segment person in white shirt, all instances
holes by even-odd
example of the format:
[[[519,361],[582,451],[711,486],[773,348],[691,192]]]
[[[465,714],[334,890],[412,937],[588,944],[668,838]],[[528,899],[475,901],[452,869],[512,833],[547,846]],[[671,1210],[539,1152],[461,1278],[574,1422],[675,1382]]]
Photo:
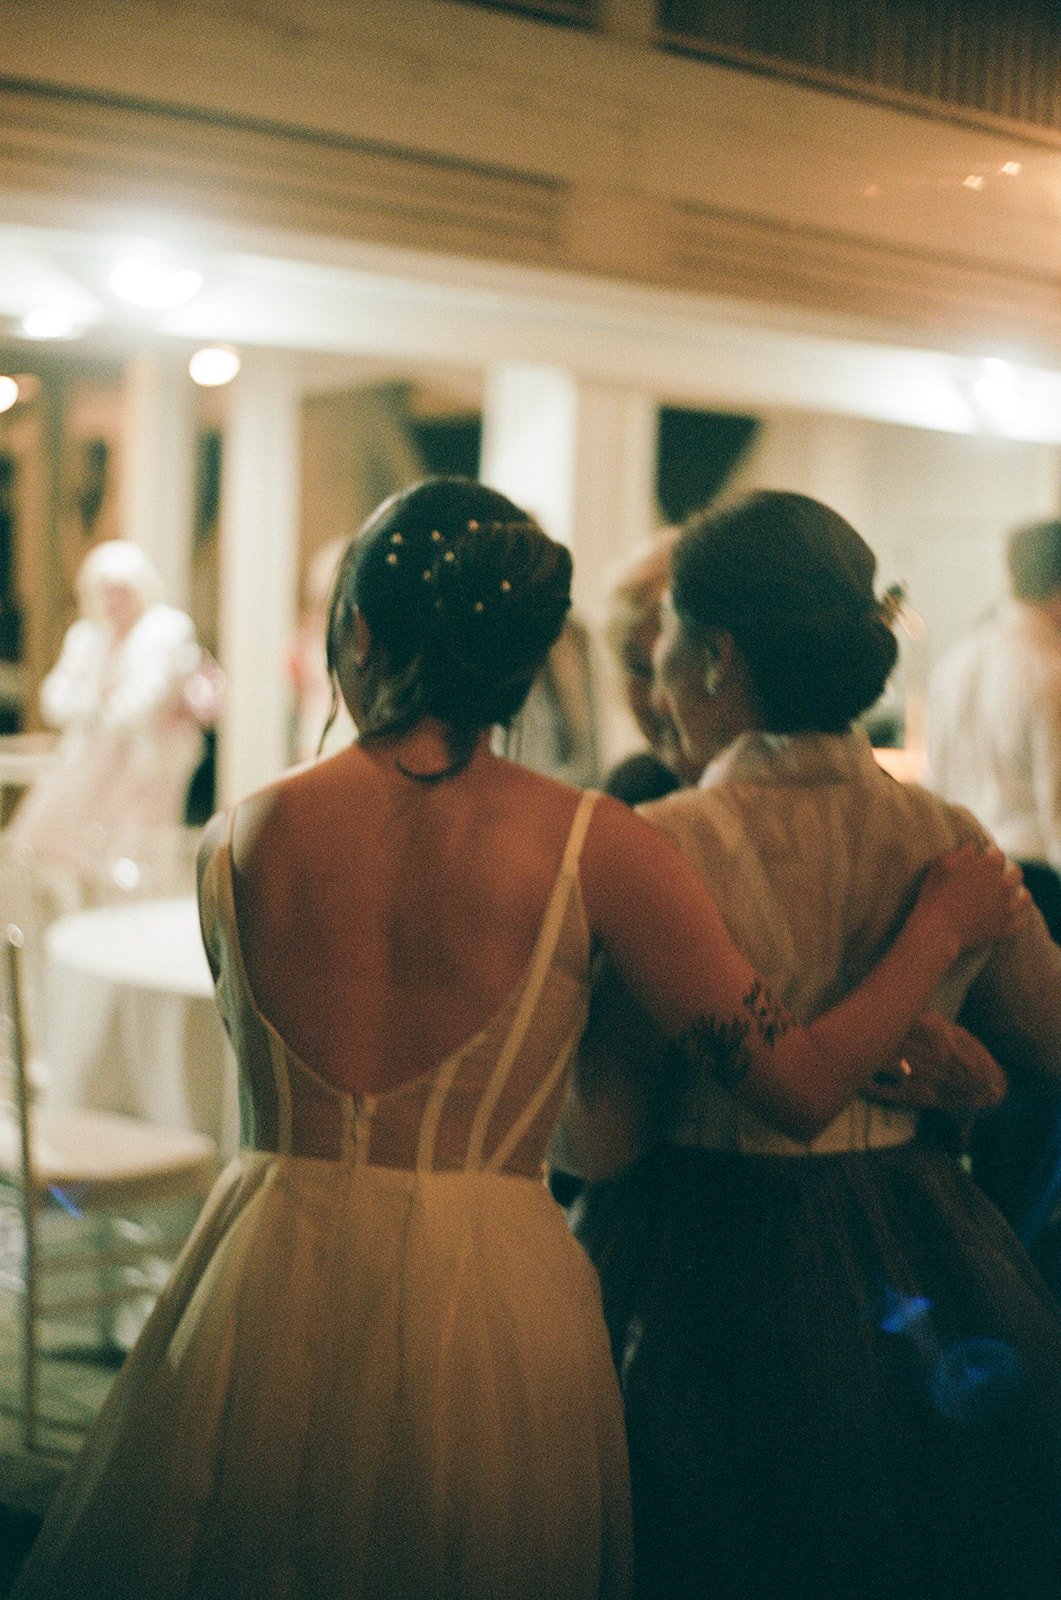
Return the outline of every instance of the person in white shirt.
[[[928,785],[947,800],[967,807],[1022,868],[1026,883],[1056,942],[1061,938],[1061,519],[1020,526],[1012,535],[1007,553],[1012,595],[945,658],[931,679],[928,706]],[[974,1176],[1011,1222],[1057,1294],[1061,1292],[1061,1095],[1027,1078],[1019,1039],[1013,1055],[1001,1057],[1012,1085],[1003,1105],[977,1123],[971,1149]]]
[[[1056,940],[1061,939],[1061,519],[1021,526],[1011,538],[1008,554],[1012,596],[943,660],[930,685],[928,717],[929,785],[945,799],[968,808],[1024,870],[1025,880]]]

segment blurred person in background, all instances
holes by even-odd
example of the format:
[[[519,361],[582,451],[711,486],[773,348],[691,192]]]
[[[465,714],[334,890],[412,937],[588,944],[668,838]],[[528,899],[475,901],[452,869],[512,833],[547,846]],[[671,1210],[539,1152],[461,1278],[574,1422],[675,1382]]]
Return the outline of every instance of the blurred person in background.
[[[203,728],[212,724],[220,708],[221,681],[215,662],[200,648],[190,616],[164,602],[160,578],[143,550],[132,541],[114,540],[98,544],[84,560],[76,579],[80,617],[67,630],[57,662],[41,684],[40,703],[45,724],[60,731],[54,760],[21,802],[6,835],[6,844],[33,863],[59,903],[76,904],[88,896],[113,857],[137,860],[150,852],[153,837],[182,825],[188,786],[202,754]]]
[[[1055,941],[1061,940],[1061,519],[1021,525],[1010,537],[1007,553],[1011,595],[944,658],[930,680],[927,731],[930,787],[946,799],[969,809],[1022,868],[1026,883]],[[1061,1293],[1061,1228],[1055,1218],[1061,1203],[1061,1096],[1057,1083],[1038,1080],[1027,1068],[1027,1052],[1017,1030],[1001,1058],[1010,1078],[1010,1091],[1002,1107],[976,1124],[971,1152],[974,1175],[1011,1222],[1056,1291]]]
[[[315,759],[321,755],[333,753],[354,738],[354,728],[347,709],[336,696],[327,665],[324,639],[328,605],[336,571],[348,542],[342,538],[327,542],[312,558],[307,569],[304,604],[295,638],[288,657],[288,671],[294,694],[292,742],[292,757],[296,764]]]
[[[669,583],[669,561],[678,530],[666,529],[638,550],[617,576],[609,593],[606,639],[619,668],[624,701],[647,747],[623,759],[607,774],[603,786],[607,792],[633,806],[662,797],[698,777],[656,689],[652,656],[661,630],[661,604]]]
[[[939,795],[970,810],[1022,867],[1026,883],[1055,939],[1061,941],[1061,519],[1024,525],[1013,534],[1007,551],[1012,596],[946,656],[931,678],[928,717],[929,784]]]

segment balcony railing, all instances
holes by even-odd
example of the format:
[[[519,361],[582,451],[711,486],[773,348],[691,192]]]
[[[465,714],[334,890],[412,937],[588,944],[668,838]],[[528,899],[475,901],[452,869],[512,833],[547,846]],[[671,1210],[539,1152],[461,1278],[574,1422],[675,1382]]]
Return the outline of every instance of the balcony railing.
[[[660,41],[665,45],[753,66],[790,70],[828,85],[852,88],[891,98],[905,98],[1000,120],[1061,131],[1061,7],[1053,0],[859,0],[858,5],[835,0],[659,0]]]

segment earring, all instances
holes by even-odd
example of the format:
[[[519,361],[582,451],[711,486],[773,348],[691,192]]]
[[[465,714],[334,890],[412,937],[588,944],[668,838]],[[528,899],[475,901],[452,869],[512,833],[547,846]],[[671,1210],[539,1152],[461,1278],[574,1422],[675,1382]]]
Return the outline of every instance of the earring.
[[[723,678],[723,672],[721,666],[718,662],[712,662],[706,668],[703,680],[703,687],[706,694],[711,697],[717,696],[722,686]]]

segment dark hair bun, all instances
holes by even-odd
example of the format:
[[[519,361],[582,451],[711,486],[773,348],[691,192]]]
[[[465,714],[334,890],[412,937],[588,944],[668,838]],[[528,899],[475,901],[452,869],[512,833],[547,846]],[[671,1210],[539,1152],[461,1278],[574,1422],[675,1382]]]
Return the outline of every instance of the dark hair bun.
[[[456,730],[473,731],[510,720],[522,706],[533,680],[562,627],[569,607],[572,566],[569,550],[547,537],[535,521],[506,497],[469,479],[432,478],[385,502],[370,519],[340,565],[329,626],[329,659],[334,666],[354,606],[360,610],[372,635],[376,672],[367,675],[362,734],[399,734],[427,715]]]
[[[687,524],[672,557],[672,589],[675,608],[685,629],[692,634],[718,629],[731,633],[751,676],[766,732],[841,732],[879,698],[898,656],[896,640],[872,587],[877,559],[852,526],[830,508],[804,495],[762,491],[724,512],[699,514]]]

